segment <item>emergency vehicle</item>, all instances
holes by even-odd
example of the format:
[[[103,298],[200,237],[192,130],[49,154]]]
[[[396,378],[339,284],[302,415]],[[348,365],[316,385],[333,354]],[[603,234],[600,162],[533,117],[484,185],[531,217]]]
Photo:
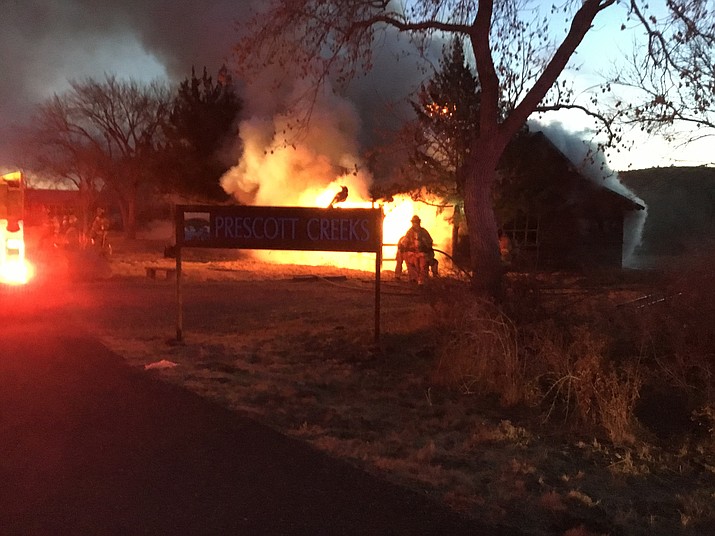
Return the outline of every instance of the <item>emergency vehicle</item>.
[[[0,283],[13,284],[21,284],[27,282],[29,275],[28,268],[25,257],[24,222],[24,182],[21,172],[16,171],[0,176]]]

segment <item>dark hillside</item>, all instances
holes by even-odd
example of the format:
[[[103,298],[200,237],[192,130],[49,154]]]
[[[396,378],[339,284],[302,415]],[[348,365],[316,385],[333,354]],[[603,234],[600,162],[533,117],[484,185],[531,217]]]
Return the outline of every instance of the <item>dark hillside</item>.
[[[642,244],[636,251],[636,255],[652,261],[654,257],[675,259],[677,256],[701,253],[715,242],[715,168],[695,167],[669,167],[620,172],[620,180],[647,204],[648,214],[644,228]]]

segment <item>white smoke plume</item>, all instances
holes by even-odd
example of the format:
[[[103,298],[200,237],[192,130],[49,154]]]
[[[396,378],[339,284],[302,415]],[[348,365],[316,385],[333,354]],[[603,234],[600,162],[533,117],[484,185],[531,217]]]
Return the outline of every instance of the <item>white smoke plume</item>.
[[[410,61],[395,62],[395,56],[403,45],[397,32],[387,32],[371,71],[338,92],[327,83],[314,98],[304,99],[314,93],[310,82],[291,75],[283,65],[279,73],[268,68],[241,88],[245,102],[244,119],[239,125],[240,142],[237,147],[235,164],[221,179],[221,186],[242,204],[327,207],[342,185],[348,188],[348,200],[341,206],[368,207],[372,205],[369,189],[372,183],[387,177],[372,177],[373,170],[364,160],[363,155],[396,132],[412,112],[407,99],[418,87],[426,73]],[[447,212],[439,213],[435,207],[417,205],[407,196],[397,196],[394,203],[382,203],[385,214],[383,236],[385,244],[395,244],[409,227],[412,215],[418,213],[438,244],[448,250],[451,231]],[[367,267],[374,266],[374,258],[358,259],[349,254],[299,254],[295,252],[254,252],[255,256],[283,262],[318,263]],[[388,260],[394,254],[389,246],[383,253]]]
[[[271,115],[254,114],[239,125],[241,145],[238,163],[224,175],[221,182],[223,188],[243,204],[277,206],[310,206],[327,207],[342,185],[348,188],[348,199],[342,206],[367,207],[372,205],[369,189],[374,179],[361,157],[363,146],[359,140],[365,129],[360,113],[351,100],[336,94],[326,87],[311,104],[309,121],[305,122],[302,110],[296,110],[289,105],[295,102],[294,97],[305,94],[305,82],[296,82],[292,92],[283,92],[278,99],[274,92],[272,102],[266,102],[264,94],[258,93],[259,101],[248,110],[280,111]],[[447,249],[451,230],[446,213],[438,213],[437,208],[424,205],[417,206],[407,195],[392,202],[383,204],[384,215],[383,236],[385,244],[395,244],[408,228],[413,214],[419,214],[438,245]],[[374,255],[366,254],[303,252],[257,252],[251,253],[254,257],[280,262],[338,265],[367,270],[374,269]],[[383,251],[386,261],[394,257],[394,247],[388,247]]]

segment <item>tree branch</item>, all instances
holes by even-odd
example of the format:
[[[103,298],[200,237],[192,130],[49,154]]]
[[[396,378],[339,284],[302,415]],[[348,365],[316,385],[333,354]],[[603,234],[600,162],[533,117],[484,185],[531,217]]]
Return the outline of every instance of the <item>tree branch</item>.
[[[506,120],[503,129],[509,139],[524,124],[531,113],[542,101],[559,76],[563,71],[574,52],[592,26],[593,21],[598,13],[615,3],[615,0],[584,0],[581,6],[574,16],[569,31],[543,72],[529,91]]]

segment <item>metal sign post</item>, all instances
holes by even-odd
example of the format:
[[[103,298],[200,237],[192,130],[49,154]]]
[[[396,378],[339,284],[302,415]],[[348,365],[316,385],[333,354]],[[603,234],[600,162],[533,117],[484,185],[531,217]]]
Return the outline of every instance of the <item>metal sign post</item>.
[[[176,330],[176,339],[179,343],[183,341],[183,304],[182,281],[182,248],[178,245],[175,249],[176,269],[176,293],[177,307]]]
[[[380,246],[376,251],[375,278],[375,306],[374,319],[375,323],[374,330],[374,341],[376,346],[379,345],[380,335],[381,296],[381,277],[382,255],[382,224],[379,227],[379,238]],[[380,209],[381,216],[382,218],[382,210]]]

